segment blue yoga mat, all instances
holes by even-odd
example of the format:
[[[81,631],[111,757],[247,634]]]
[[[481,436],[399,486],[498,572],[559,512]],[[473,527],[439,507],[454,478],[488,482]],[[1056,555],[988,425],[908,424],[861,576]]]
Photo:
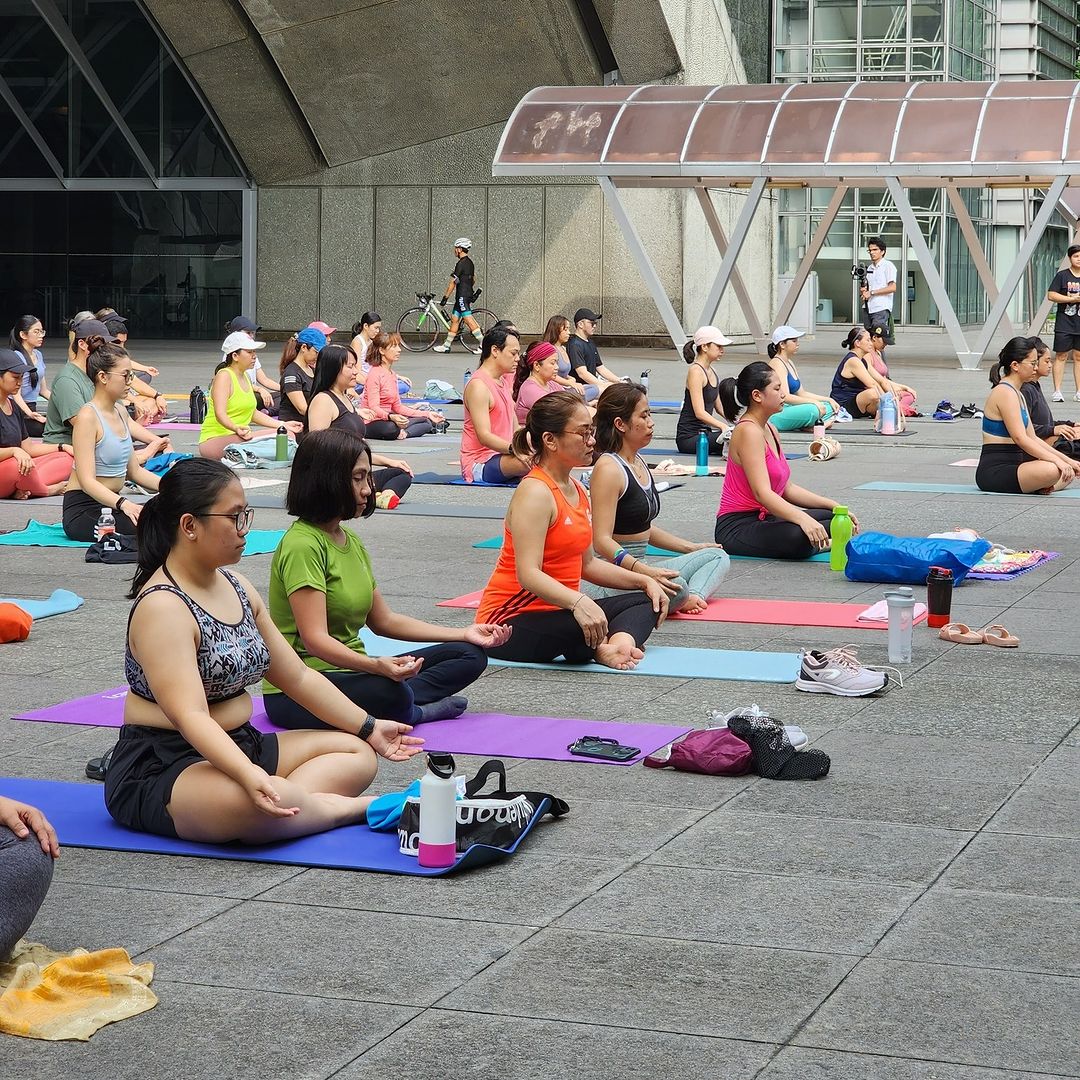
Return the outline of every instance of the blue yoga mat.
[[[4,598],[0,599],[0,603],[8,603],[16,605],[29,613],[34,620],[40,619],[69,612],[76,610],[83,605],[84,600],[76,594],[64,589],[56,589],[47,599]]]
[[[418,876],[442,876],[510,857],[539,820],[548,803],[544,799],[531,822],[512,847],[504,849],[477,844],[462,853],[451,868],[437,869],[420,867],[416,858],[399,853],[397,832],[374,832],[365,825],[349,826],[304,838],[257,846],[204,844],[129,830],[117,824],[106,812],[102,785],[5,778],[0,778],[0,794],[32,805],[43,811],[57,832],[61,846],[189,856],[324,868],[362,870]]]
[[[473,548],[492,549],[501,549],[503,545],[503,536],[496,536],[473,544]],[[646,554],[656,557],[673,557],[678,554],[649,544]],[[829,562],[829,556],[827,551],[810,556],[805,562]],[[761,561],[776,561],[755,557],[735,555],[729,558],[740,560]]]
[[[1047,496],[1034,493],[1008,493],[986,492],[973,485],[945,483],[876,481],[857,485],[857,489],[884,491],[974,495],[1001,495],[1061,499],[1080,499],[1080,489],[1070,487]]]
[[[0,545],[15,546],[68,547],[85,549],[90,545],[85,542],[72,540],[65,535],[61,524],[45,524],[32,519],[23,530],[0,535]],[[247,533],[244,556],[272,553],[284,535],[284,531],[274,530],[253,530]]]
[[[505,484],[491,484],[480,481],[466,482],[459,473],[455,474],[447,474],[427,471],[413,474],[413,483],[419,485],[459,485],[473,487],[516,487],[516,482]]]
[[[791,683],[796,679],[801,662],[799,654],[789,653],[694,648],[654,645],[649,643],[644,658],[635,668],[624,671],[607,668],[593,663],[577,665],[559,661],[548,663],[528,663],[489,658],[489,665],[499,667],[529,668],[635,676],[662,676],[779,683]],[[368,652],[375,655],[406,654],[417,648],[416,643],[383,638],[370,632],[364,627],[360,636]]]

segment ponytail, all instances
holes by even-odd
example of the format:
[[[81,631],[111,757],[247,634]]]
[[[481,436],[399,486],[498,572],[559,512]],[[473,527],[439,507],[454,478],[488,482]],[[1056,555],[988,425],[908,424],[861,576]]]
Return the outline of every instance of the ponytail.
[[[770,341],[767,345],[767,354],[770,360],[775,358],[780,348],[775,344]]]
[[[295,361],[299,353],[299,349],[300,345],[295,334],[292,334],[286,341],[283,348],[279,364],[279,373],[283,375],[286,367],[291,363]]]
[[[775,376],[772,368],[767,362],[755,361],[745,366],[736,378],[727,377],[719,383],[719,395],[725,417],[733,423],[742,409],[748,408],[752,400],[752,392],[764,390]]]
[[[685,343],[682,349],[682,354],[686,363],[689,365],[693,363],[697,354],[697,347],[691,339]]]
[[[719,382],[719,396],[723,414],[729,421],[734,422],[738,417],[740,409],[736,399],[736,379],[732,377],[726,377]]]
[[[1013,364],[1022,363],[1032,351],[1038,352],[1037,339],[1017,336],[1008,340],[999,354],[997,363],[990,370],[989,378],[992,385],[996,386],[1000,380],[1011,373]]]
[[[585,406],[578,395],[569,393],[552,393],[539,398],[530,409],[523,424],[515,433],[511,442],[511,451],[517,456],[531,460],[535,464],[539,462],[544,450],[543,436],[549,433],[558,435],[564,432],[571,419],[578,410],[584,410]]]
[[[210,512],[221,491],[229,484],[237,481],[236,474],[220,461],[196,457],[180,461],[161,477],[158,493],[142,507],[136,528],[138,563],[127,598],[134,599],[150,579],[163,565],[174,547],[181,517],[188,513],[197,517]]]

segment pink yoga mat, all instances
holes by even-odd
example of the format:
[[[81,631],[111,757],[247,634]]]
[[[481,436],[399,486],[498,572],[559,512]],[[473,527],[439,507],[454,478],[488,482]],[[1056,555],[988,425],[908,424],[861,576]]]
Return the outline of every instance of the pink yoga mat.
[[[417,725],[413,733],[425,740],[425,749],[450,753],[613,764],[632,764],[686,733],[690,728],[664,725],[650,725],[536,716],[517,716],[495,713],[470,713],[454,719]],[[120,687],[45,708],[17,713],[12,719],[111,727],[121,727],[126,688]],[[583,735],[597,735],[639,748],[640,753],[628,762],[610,762],[568,754],[567,747]],[[283,731],[268,720],[260,696],[254,696],[251,723],[263,733]]]
[[[878,630],[887,630],[887,623],[859,622],[857,616],[869,606],[863,603],[847,604],[839,603],[732,598],[720,598],[709,601],[705,612],[694,615],[676,613],[670,618],[715,622],[823,627]],[[442,601],[436,606],[454,608],[477,608],[482,593],[478,591],[449,600]],[[923,613],[913,621],[920,622],[926,618]]]

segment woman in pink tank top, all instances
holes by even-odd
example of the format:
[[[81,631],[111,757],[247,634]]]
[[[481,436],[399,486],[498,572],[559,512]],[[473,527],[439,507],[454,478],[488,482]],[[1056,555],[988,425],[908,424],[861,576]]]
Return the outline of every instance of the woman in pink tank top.
[[[791,472],[775,429],[768,419],[782,409],[786,389],[783,381],[767,362],[755,362],[744,367],[737,378],[727,378],[720,383],[720,396],[725,416],[734,422],[740,411],[745,410],[731,437],[725,478],[715,526],[714,538],[730,555],[799,560],[830,547],[829,525],[836,502],[792,483]],[[854,514],[850,515],[857,531],[858,524]]]

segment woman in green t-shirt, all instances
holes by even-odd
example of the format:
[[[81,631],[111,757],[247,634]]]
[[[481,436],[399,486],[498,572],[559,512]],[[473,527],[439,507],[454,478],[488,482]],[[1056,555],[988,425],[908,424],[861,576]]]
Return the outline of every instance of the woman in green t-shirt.
[[[455,717],[466,711],[468,701],[458,693],[478,678],[488,664],[485,650],[506,644],[511,631],[506,625],[475,623],[462,629],[439,626],[392,611],[378,589],[367,550],[357,534],[341,524],[358,516],[368,517],[375,509],[370,450],[365,441],[348,431],[332,428],[310,433],[299,446],[293,465],[286,500],[287,513],[297,518],[276,549],[270,570],[269,611],[276,626],[308,666],[320,671],[347,696],[376,717],[412,724]],[[321,721],[270,683],[264,683],[264,702],[270,720],[284,728],[322,727]],[[442,642],[406,655],[369,656],[359,635],[365,625],[376,634],[401,640]]]

